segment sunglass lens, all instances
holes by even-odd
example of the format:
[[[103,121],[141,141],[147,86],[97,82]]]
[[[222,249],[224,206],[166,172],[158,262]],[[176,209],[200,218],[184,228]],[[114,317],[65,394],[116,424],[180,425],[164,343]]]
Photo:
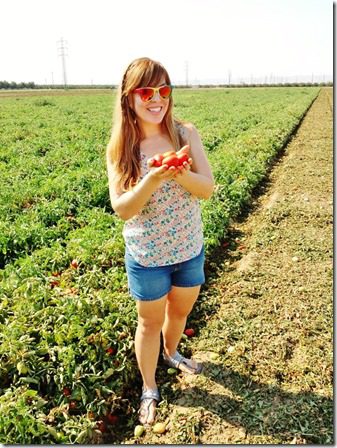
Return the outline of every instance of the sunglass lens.
[[[146,102],[150,100],[152,98],[153,94],[153,89],[149,88],[144,88],[139,92],[140,94],[140,98],[141,96],[142,101]]]
[[[169,97],[171,93],[171,86],[164,86],[159,89],[159,94],[160,92],[161,97],[165,99]]]

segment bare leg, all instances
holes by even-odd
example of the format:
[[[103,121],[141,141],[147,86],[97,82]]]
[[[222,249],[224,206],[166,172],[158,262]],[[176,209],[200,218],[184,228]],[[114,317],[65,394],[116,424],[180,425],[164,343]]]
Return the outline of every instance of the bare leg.
[[[155,301],[137,301],[138,320],[138,324],[135,337],[135,348],[137,361],[143,380],[143,386],[144,390],[157,388],[155,378],[155,374],[158,361],[160,346],[160,335],[162,327],[164,321],[167,295]],[[140,418],[141,423],[152,423],[154,420],[156,402],[153,400],[148,408],[148,412],[143,412]]]
[[[176,352],[178,345],[185,327],[187,318],[193,307],[199,294],[200,286],[190,287],[191,288],[183,287],[176,287],[174,285],[168,295],[166,310],[165,319],[162,331],[163,335],[165,353],[171,356]]]

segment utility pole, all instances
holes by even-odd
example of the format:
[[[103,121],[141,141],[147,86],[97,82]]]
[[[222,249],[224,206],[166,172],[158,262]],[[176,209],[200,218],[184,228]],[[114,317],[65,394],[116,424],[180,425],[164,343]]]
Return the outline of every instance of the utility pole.
[[[66,90],[67,86],[66,67],[65,60],[65,56],[68,56],[64,53],[67,49],[66,44],[67,46],[67,42],[62,38],[58,42],[59,46],[58,49],[60,53],[59,52],[59,56],[61,56],[63,73],[63,79],[64,87]]]
[[[188,69],[189,69],[188,65],[188,61],[185,61],[185,75],[186,85],[187,87],[189,82],[188,77]]]
[[[229,68],[228,73],[228,85],[232,84],[231,83],[231,71]]]

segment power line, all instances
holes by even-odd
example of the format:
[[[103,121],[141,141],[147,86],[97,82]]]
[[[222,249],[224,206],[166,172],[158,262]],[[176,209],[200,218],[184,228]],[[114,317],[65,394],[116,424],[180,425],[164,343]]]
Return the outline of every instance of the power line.
[[[60,52],[59,56],[61,56],[62,63],[63,77],[64,88],[66,88],[67,84],[66,68],[65,57],[66,56],[65,52],[67,49],[66,44],[67,46],[67,41],[64,40],[63,37],[57,42],[59,45],[58,49]]]

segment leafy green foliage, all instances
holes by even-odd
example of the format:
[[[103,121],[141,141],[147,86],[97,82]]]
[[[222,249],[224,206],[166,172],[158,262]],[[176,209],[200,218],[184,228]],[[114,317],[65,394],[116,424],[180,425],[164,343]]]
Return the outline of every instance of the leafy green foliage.
[[[105,150],[110,131],[113,95],[92,95],[13,98],[1,99],[0,120],[0,173],[2,180],[0,207],[0,436],[0,443],[97,443],[101,433],[95,425],[109,414],[126,415],[130,408],[125,394],[137,380],[138,371],[135,363],[133,340],[136,323],[136,311],[133,301],[129,298],[124,267],[124,247],[121,233],[123,224],[112,212],[109,200],[105,161]],[[216,187],[211,200],[201,203],[207,254],[225,237],[230,220],[242,210],[280,148],[284,145],[318,92],[316,88],[267,88],[263,89],[205,89],[174,92],[177,116],[194,123],[200,132],[215,175]]]

